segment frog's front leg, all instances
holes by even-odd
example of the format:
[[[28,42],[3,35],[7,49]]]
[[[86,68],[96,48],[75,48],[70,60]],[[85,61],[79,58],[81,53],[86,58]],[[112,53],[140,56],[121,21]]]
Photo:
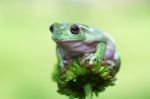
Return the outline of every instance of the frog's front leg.
[[[57,44],[56,51],[57,59],[59,64],[61,68],[61,71],[65,71],[66,67],[71,61],[72,60],[65,60],[64,57],[61,47],[58,45]]]
[[[92,65],[97,63],[101,63],[102,60],[106,51],[106,44],[103,42],[99,43],[96,47],[96,52],[95,53],[90,55],[91,56],[89,60],[89,65]]]
[[[101,63],[102,60],[106,51],[106,44],[104,42],[100,42],[96,47],[96,49],[95,53],[92,53],[88,56],[83,59],[83,63],[87,60],[89,60],[88,65],[91,66],[94,64],[99,63]]]

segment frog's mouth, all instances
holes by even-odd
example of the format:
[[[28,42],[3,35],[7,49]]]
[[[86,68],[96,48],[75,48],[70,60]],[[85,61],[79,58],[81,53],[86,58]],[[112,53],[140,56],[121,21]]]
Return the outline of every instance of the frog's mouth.
[[[58,38],[60,39],[55,38],[51,38],[57,43],[61,43],[70,42],[79,42],[84,40],[86,38],[79,38],[81,39],[77,38],[79,39],[73,39],[67,38],[63,39],[65,38],[62,39]]]
[[[83,39],[53,39],[57,44],[62,45],[69,46],[67,45],[74,47],[72,46],[77,46],[79,42],[80,43],[83,42]]]
[[[56,43],[60,45],[67,45],[74,46],[74,44],[76,44],[80,42],[82,42],[82,40],[69,39],[67,40],[55,40]]]
[[[81,41],[83,40],[71,39],[62,39],[56,40],[55,38],[55,42],[72,42]]]

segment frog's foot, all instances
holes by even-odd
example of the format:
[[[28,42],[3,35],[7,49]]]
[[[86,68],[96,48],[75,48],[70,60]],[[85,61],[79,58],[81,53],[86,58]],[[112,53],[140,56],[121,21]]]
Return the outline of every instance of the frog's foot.
[[[71,59],[69,60],[64,60],[60,62],[61,71],[64,72],[66,71],[66,67],[73,62],[72,61]]]
[[[92,54],[91,55],[89,62],[90,65],[96,64],[100,62],[100,57],[98,55]]]
[[[109,66],[110,69],[113,69],[115,66],[115,62],[112,60],[102,60],[102,65],[106,65]]]
[[[85,55],[83,59],[82,58],[82,63],[88,65],[86,66],[90,68],[95,64],[100,63],[101,60],[99,56],[94,54],[91,54],[85,57]]]
[[[85,55],[79,58],[80,64],[83,65],[83,64],[87,64],[88,60],[89,62],[90,54],[85,54]]]

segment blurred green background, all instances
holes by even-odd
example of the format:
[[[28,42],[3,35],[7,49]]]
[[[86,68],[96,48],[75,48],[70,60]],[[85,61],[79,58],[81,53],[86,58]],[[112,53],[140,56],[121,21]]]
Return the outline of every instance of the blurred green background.
[[[51,73],[56,62],[55,49],[55,43],[51,39],[51,34],[49,31],[49,25],[55,22],[70,22],[81,23],[96,27],[101,29],[109,33],[115,39],[118,51],[121,53],[122,59],[122,64],[121,69],[117,76],[118,79],[115,87],[108,87],[98,98],[94,97],[94,99],[150,99],[150,59],[150,48],[149,44],[150,40],[150,0],[0,0],[0,99],[63,99],[67,99],[67,97],[56,93],[57,87],[56,83],[51,80]]]

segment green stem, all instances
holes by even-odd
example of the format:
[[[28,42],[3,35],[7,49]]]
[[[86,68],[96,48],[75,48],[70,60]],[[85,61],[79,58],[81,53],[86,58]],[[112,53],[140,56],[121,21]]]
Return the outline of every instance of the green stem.
[[[85,84],[87,85],[84,85],[85,98],[86,99],[92,99],[92,89],[90,84]]]
[[[75,98],[71,95],[70,94],[69,99],[73,99]]]

